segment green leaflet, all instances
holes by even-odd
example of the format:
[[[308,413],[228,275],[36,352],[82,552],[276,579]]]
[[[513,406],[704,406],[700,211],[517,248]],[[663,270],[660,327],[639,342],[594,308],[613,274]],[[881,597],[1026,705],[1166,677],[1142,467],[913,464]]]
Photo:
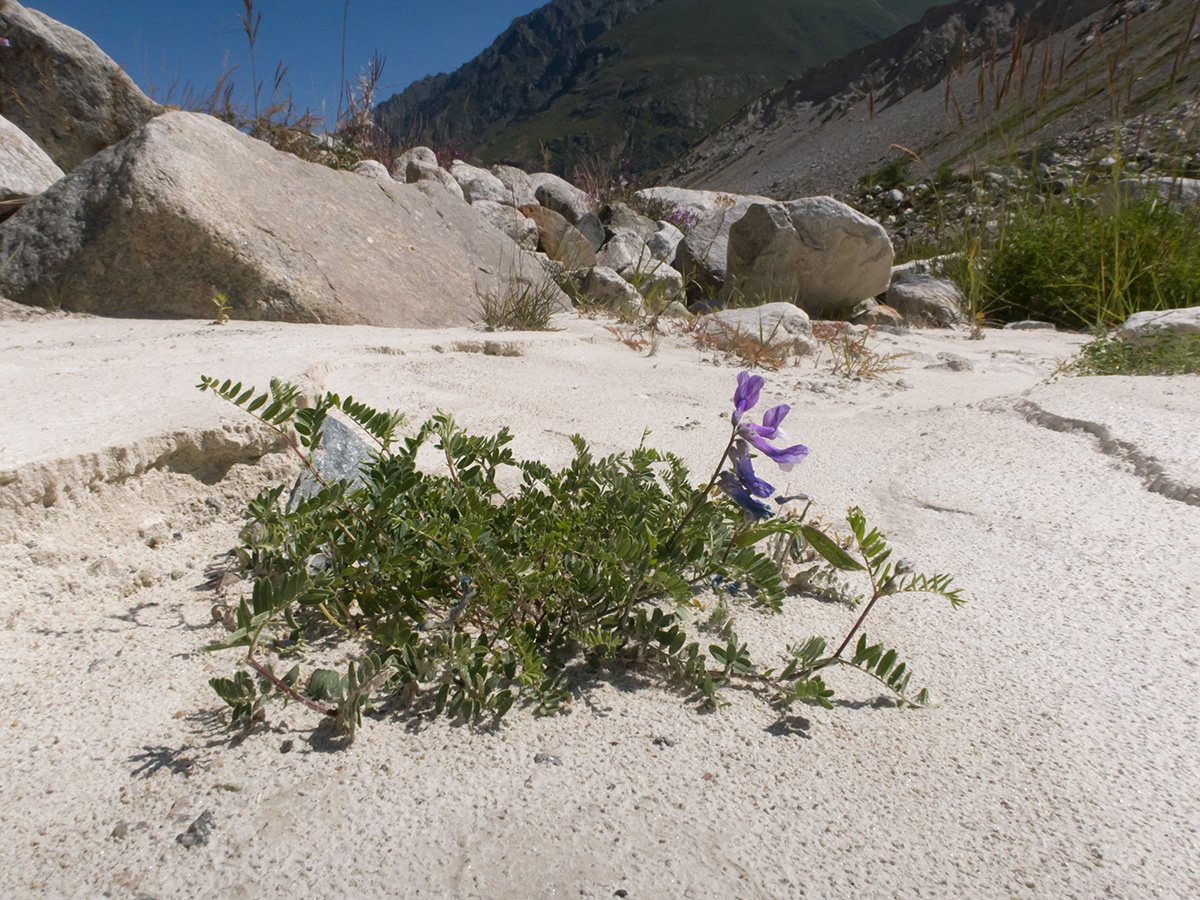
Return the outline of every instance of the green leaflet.
[[[813,526],[803,525],[800,530],[804,538],[816,552],[837,569],[845,571],[863,570],[864,566],[844,551],[835,542]]]

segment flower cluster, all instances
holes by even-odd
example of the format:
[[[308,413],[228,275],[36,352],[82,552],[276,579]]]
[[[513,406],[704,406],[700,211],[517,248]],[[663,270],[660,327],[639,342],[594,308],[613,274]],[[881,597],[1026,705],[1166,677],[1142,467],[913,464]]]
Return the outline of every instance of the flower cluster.
[[[744,420],[745,414],[757,404],[764,381],[762,377],[744,371],[738,374],[738,386],[733,397],[734,409],[732,419],[734,429],[729,457],[733,465],[733,470],[721,473],[716,482],[717,487],[729,496],[755,521],[773,515],[772,509],[758,498],[768,498],[774,491],[774,487],[756,476],[752,466],[750,449],[751,445],[786,471],[809,455],[809,448],[799,444],[782,448],[771,442],[785,442],[787,438],[781,427],[781,423],[790,411],[789,405],[781,404],[768,409],[763,416],[761,425]]]

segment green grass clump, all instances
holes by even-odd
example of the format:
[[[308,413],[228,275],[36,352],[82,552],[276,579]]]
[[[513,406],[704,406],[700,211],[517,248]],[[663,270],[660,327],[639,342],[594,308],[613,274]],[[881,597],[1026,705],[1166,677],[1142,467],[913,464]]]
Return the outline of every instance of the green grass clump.
[[[1019,208],[991,249],[986,253],[981,272],[985,294],[990,298],[989,315],[1005,320],[1036,318],[1071,328],[1106,326],[1119,323],[1135,312],[1194,306],[1200,297],[1200,237],[1195,216],[1154,202],[1128,204],[1111,213],[1059,201],[1041,208]]]
[[[1102,334],[1084,348],[1066,368],[1067,373],[1081,375],[1151,375],[1200,374],[1200,334],[1186,334],[1164,330],[1161,334],[1150,340],[1121,339],[1111,334]]]
[[[512,272],[501,290],[484,294],[480,299],[479,320],[490,331],[504,330],[543,331],[549,330],[552,316],[563,308],[560,303],[560,293],[553,279],[548,274],[535,281]]]

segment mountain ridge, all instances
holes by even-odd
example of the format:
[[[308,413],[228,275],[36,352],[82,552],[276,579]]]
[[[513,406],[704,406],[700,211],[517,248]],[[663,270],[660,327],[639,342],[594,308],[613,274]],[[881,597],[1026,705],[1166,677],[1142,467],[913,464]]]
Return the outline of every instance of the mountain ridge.
[[[810,67],[897,30],[932,5],[926,0],[746,0],[735,9],[723,0],[556,0],[515,20],[484,52],[454,72],[428,76],[377,105],[377,121],[399,143],[455,144],[458,149],[471,149],[482,163],[506,162],[567,172],[571,165],[591,156],[632,157],[634,168],[646,172],[664,165],[759,94]]]

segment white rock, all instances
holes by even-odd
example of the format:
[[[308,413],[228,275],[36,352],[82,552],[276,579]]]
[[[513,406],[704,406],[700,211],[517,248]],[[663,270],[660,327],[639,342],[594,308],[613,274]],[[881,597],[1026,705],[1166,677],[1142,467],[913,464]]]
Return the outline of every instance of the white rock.
[[[511,197],[506,187],[496,176],[484,169],[472,166],[460,160],[454,160],[448,173],[458,182],[468,202],[474,202],[478,200],[488,200],[500,203],[511,203]]]

